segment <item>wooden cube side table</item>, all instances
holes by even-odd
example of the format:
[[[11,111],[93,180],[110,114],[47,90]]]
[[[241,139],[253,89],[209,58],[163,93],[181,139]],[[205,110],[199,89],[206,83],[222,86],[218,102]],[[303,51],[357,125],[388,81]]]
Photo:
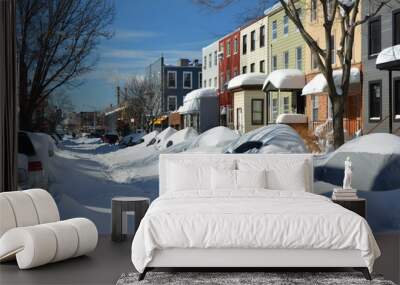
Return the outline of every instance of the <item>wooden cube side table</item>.
[[[340,200],[332,199],[333,202],[340,205],[345,208],[356,213],[364,218],[366,218],[366,199],[360,198],[356,198],[358,199],[348,200]]]
[[[127,237],[122,233],[123,223],[123,217],[122,219],[123,212],[133,211],[135,215],[135,233],[150,204],[150,199],[143,197],[113,197],[112,200],[112,206],[111,204],[112,212],[112,241],[122,241]]]

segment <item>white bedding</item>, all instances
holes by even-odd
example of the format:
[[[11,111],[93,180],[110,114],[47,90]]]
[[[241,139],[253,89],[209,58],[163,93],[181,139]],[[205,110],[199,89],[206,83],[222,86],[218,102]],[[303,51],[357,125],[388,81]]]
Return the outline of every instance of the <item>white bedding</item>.
[[[154,201],[143,219],[134,238],[132,246],[132,261],[136,269],[141,273],[152,258],[155,249],[177,248],[267,248],[280,249],[284,248],[293,249],[359,249],[368,269],[372,271],[374,261],[380,254],[378,246],[366,221],[358,215],[332,202],[328,198],[310,193],[294,191],[261,190],[249,189],[237,191],[219,193],[219,197],[203,193],[200,197],[197,191],[187,191],[179,193],[166,193]]]

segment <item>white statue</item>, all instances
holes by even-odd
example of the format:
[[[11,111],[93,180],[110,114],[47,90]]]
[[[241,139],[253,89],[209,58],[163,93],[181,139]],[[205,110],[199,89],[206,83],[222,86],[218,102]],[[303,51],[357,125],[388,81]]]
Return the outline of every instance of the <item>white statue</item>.
[[[348,189],[352,189],[351,185],[352,179],[352,163],[349,156],[348,158],[347,156],[345,163],[344,177],[343,184],[343,189],[350,190]]]

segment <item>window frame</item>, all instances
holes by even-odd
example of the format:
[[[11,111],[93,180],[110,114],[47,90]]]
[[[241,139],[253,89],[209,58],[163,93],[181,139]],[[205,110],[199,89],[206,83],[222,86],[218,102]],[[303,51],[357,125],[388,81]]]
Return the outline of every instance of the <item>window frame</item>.
[[[369,19],[368,24],[368,37],[367,35],[368,43],[368,57],[369,59],[374,58],[376,58],[381,50],[382,50],[382,25],[381,16],[379,15]],[[372,42],[370,37],[371,35],[371,24],[375,22],[378,22],[379,24],[379,31],[380,29],[379,36],[379,40],[380,50],[375,53],[371,53],[371,42]]]
[[[225,51],[226,53],[226,57],[230,57],[231,55],[231,41],[230,39],[226,41],[226,47],[225,45],[226,49]]]
[[[273,20],[275,21],[272,21],[271,28],[271,37],[272,41],[278,40],[277,39],[278,36],[277,31],[277,20]]]
[[[168,70],[167,73],[167,88],[170,89],[177,89],[177,71],[175,70]],[[175,84],[174,86],[170,86],[169,75],[170,74],[174,74],[175,80]]]
[[[255,71],[255,63],[251,63],[250,66],[250,73],[254,73]]]
[[[201,89],[202,86],[202,80],[203,80],[202,76],[202,72],[200,72],[202,71],[198,72],[198,84]]]
[[[254,51],[256,46],[256,30],[252,30],[254,31],[251,31],[250,36],[250,51]]]
[[[207,68],[207,55],[205,55],[203,59],[204,63],[203,61],[203,69],[206,70]]]
[[[300,45],[299,47],[296,47],[296,69],[301,70],[303,69],[303,49]],[[301,56],[300,58],[301,66],[299,69],[299,63],[298,65],[299,59],[298,60],[299,50],[301,51]]]
[[[178,106],[177,97],[176,95],[168,95],[167,98],[167,108],[168,112],[171,112],[176,111]],[[171,98],[175,99],[175,106],[174,110],[170,110],[169,106],[170,108],[169,99]]]
[[[320,100],[319,95],[314,95],[312,99],[312,112],[311,117],[312,115],[312,121],[314,122],[318,122],[319,120],[319,112]],[[315,118],[316,116],[316,120]]]
[[[370,123],[374,123],[382,121],[383,114],[382,113],[382,80],[370,80],[372,81],[368,81],[368,120]],[[375,85],[373,84],[379,84],[380,88],[380,93],[381,91],[380,98],[379,111],[380,113],[379,120],[371,120],[371,118],[377,117],[375,116],[371,116],[371,85]]]
[[[261,73],[265,73],[265,60],[261,60],[259,63],[259,72]]]
[[[212,66],[212,54],[211,52],[208,56],[208,67],[211,68]]]
[[[278,69],[278,59],[277,55],[273,55],[271,59],[271,70],[274,71]],[[275,62],[275,67],[274,65]]]
[[[193,72],[191,71],[183,71],[183,80],[182,80],[183,82],[182,83],[183,89],[193,89]],[[185,76],[186,74],[190,74],[190,87],[185,86]]]
[[[239,47],[238,43],[238,39],[236,36],[234,39],[234,54],[237,54],[239,49],[238,47]]]
[[[252,125],[264,125],[264,99],[260,98],[254,98],[252,99],[251,100],[251,119]],[[255,121],[254,116],[255,115],[254,110],[254,103],[256,102],[260,102],[261,104],[261,120],[259,121]]]
[[[290,57],[289,50],[287,50],[283,52],[283,63],[284,69],[289,69],[290,61]],[[287,58],[287,63],[286,61]]]
[[[260,36],[260,42],[259,47],[261,48],[265,47],[265,25],[262,25],[259,30]]]
[[[247,34],[244,34],[242,37],[242,53],[243,55],[247,54]]]
[[[217,66],[218,64],[218,53],[215,49],[214,54],[214,66]]]
[[[400,43],[400,7],[399,9],[395,9],[392,13],[392,32],[393,30],[392,39],[392,45],[399,45]],[[395,19],[396,15],[399,15],[399,22],[397,26],[395,24]],[[396,28],[398,29],[399,37],[396,42],[395,38],[396,36],[396,31],[395,27]]]
[[[285,14],[283,17],[283,34],[284,36],[288,36],[289,34],[289,19],[287,15]],[[288,21],[286,22],[285,23],[285,18]]]
[[[290,113],[290,100],[289,96],[285,96],[284,98],[283,96],[283,113],[286,114]],[[288,104],[285,104],[285,100],[286,98],[288,102],[286,103]],[[287,105],[287,109],[286,111],[286,107]]]
[[[247,66],[245,65],[246,66],[242,66],[242,74],[246,74],[247,72]]]

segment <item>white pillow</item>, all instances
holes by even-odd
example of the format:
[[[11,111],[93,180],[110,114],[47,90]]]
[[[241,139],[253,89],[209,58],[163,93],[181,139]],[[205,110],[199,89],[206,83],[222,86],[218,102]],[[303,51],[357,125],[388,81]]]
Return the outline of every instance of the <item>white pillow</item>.
[[[218,169],[213,167],[212,169],[211,167],[211,189],[214,190],[229,190],[231,191],[236,189],[236,170],[228,169]]]
[[[267,175],[268,187],[269,189],[280,190],[299,191],[303,191],[303,192],[307,191],[306,187],[307,183],[306,178],[306,167],[305,163],[301,163],[292,165],[291,169],[287,171],[282,171],[278,169],[271,169],[267,171]]]
[[[238,189],[243,188],[258,188],[256,189],[263,188],[267,188],[267,173],[265,169],[261,170],[236,170],[236,175],[237,187]]]

